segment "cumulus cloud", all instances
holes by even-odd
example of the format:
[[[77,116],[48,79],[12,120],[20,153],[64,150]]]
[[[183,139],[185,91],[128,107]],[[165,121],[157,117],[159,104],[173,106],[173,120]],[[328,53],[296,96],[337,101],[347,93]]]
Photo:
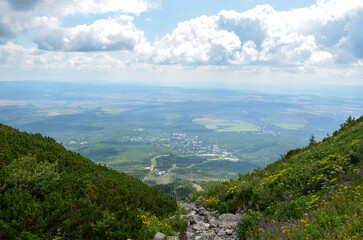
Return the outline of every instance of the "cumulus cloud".
[[[159,41],[154,44],[154,51],[153,61],[156,63],[167,63],[171,64],[176,63],[182,63],[186,64],[193,63],[199,63],[203,64],[212,62],[217,63],[224,63],[236,49],[238,49],[241,43],[238,37],[233,33],[226,30],[218,30],[216,24],[216,17],[212,17],[202,16],[202,17],[181,23],[179,23],[177,29],[174,30],[172,34],[168,34]]]
[[[34,16],[30,13],[26,12],[9,11],[4,4],[0,2],[0,8],[4,9],[4,14],[0,14],[0,44],[7,42],[8,40],[28,31],[35,30],[41,31],[43,28],[47,28],[49,26],[59,26],[61,23],[59,19],[55,17],[43,16]]]
[[[308,66],[329,65],[362,62],[363,58],[363,32],[360,28],[363,24],[363,0],[318,0],[313,6],[285,11],[277,11],[269,5],[260,5],[248,11],[243,12],[229,11],[224,10],[214,16],[203,16],[179,23],[173,31],[151,45],[146,39],[142,30],[137,29],[134,23],[134,16],[156,7],[159,1],[139,0],[65,0],[61,1],[47,0],[0,0],[0,7],[3,13],[0,17],[0,42],[10,49],[15,47],[5,43],[10,39],[29,30],[36,30],[39,34],[32,38],[39,48],[36,52],[35,49],[18,51],[32,59],[52,59],[50,54],[44,52],[51,51],[61,59],[67,59],[73,62],[83,61],[85,63],[91,52],[124,50],[130,52],[134,64],[150,63],[156,65],[213,66],[247,65],[262,66],[295,66],[299,69],[309,69]],[[62,27],[62,18],[69,15],[111,13],[118,13],[113,17],[97,20],[89,25],[79,25],[72,27]],[[72,51],[77,58],[71,60]],[[103,55],[102,59],[106,59],[108,55]],[[32,58],[31,54],[40,56]]]
[[[154,8],[158,6],[158,1],[140,0],[120,0],[116,1],[112,0],[64,0],[60,1],[48,0],[1,0],[7,3],[12,9],[20,11],[33,10],[39,13],[50,15],[59,15],[64,16],[78,14],[95,14],[111,12],[120,12],[134,14],[139,14],[146,11],[151,8]]]
[[[269,5],[260,5],[251,10],[240,13],[233,11],[222,11],[216,16],[204,16],[180,23],[172,33],[165,36],[153,45],[154,50],[149,58],[152,62],[160,64],[209,64],[213,65],[228,64],[268,64],[291,65],[320,64],[343,63],[355,61],[363,57],[363,34],[360,27],[363,23],[363,2],[359,0],[329,0],[331,1],[321,0],[307,8],[294,9],[289,11],[276,11]]]
[[[8,2],[13,9],[23,11],[23,10],[27,10],[31,9],[36,6],[37,3],[41,1],[39,0],[8,0]]]
[[[71,15],[104,14],[105,13],[121,13],[137,15],[148,10],[149,9],[158,7],[158,1],[140,0],[120,0],[116,1],[112,0],[64,0],[60,1],[48,0],[0,0],[0,7],[1,11],[0,20],[0,44],[4,43],[10,39],[14,38],[23,33],[34,30],[43,31],[42,27],[48,26],[54,28],[62,23],[63,17]],[[39,21],[43,19],[52,19],[52,21],[43,21],[40,25]]]
[[[0,68],[18,69],[25,70],[35,69],[52,70],[67,70],[69,69],[74,70],[97,71],[113,71],[116,69],[122,69],[124,65],[123,62],[112,57],[106,53],[86,53],[80,52],[76,53],[62,52],[52,52],[36,49],[38,48],[25,48],[19,45],[12,43],[6,43],[0,47]]]
[[[137,30],[133,22],[133,17],[124,15],[120,15],[120,16],[112,18],[98,20],[89,26],[85,25],[81,25],[71,28],[52,28],[48,30],[42,36],[37,36],[34,40],[38,45],[39,50],[40,49],[55,51],[101,51],[124,50],[133,50],[137,44],[145,44],[144,34],[143,31]]]

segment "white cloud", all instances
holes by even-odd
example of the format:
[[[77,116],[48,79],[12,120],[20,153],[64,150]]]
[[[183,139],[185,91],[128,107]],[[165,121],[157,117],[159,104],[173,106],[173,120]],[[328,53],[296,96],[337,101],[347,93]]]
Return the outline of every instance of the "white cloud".
[[[257,49],[256,48],[256,44],[252,41],[247,41],[243,44],[241,52],[236,52],[235,57],[235,58],[229,61],[230,63],[239,65],[240,64],[247,64],[253,62],[254,62],[258,59],[259,55],[259,53]]]
[[[25,71],[34,69],[62,72],[97,71],[102,73],[100,78],[120,70],[113,79],[125,78],[134,79],[162,79],[166,82],[171,81],[188,81],[192,84],[200,80],[206,82],[210,81],[224,85],[228,80],[238,85],[243,75],[243,81],[266,81],[287,82],[297,78],[299,82],[312,81],[338,82],[342,79],[347,82],[361,83],[363,71],[363,32],[360,28],[363,24],[363,0],[341,0],[319,1],[310,7],[278,12],[268,5],[260,5],[246,12],[222,11],[214,16],[203,16],[179,23],[176,29],[151,45],[146,39],[142,30],[136,28],[133,17],[156,6],[149,1],[73,0],[56,1],[52,0],[13,0],[0,0],[1,13],[0,18],[0,78],[5,79],[3,73],[12,72],[17,76],[18,70]],[[80,15],[108,13],[116,13],[113,17],[97,20],[89,25],[79,25],[72,27],[62,27],[63,18],[68,15]],[[8,41],[21,34],[31,30],[36,30],[30,34],[39,48],[26,48]]]
[[[43,31],[42,27],[50,27],[55,28],[61,25],[63,17],[71,15],[103,14],[106,13],[121,13],[137,15],[148,10],[149,9],[158,7],[160,1],[138,0],[120,0],[116,1],[112,0],[64,0],[60,1],[48,0],[0,0],[0,7],[1,11],[0,18],[0,44],[18,36],[20,34],[34,30],[41,32]]]
[[[241,43],[239,38],[232,32],[225,30],[219,30],[216,23],[217,17],[213,16],[213,17],[202,16],[202,17],[181,23],[179,23],[177,29],[174,30],[172,34],[168,34],[159,41],[154,44],[154,55],[152,58],[153,62],[158,63],[167,63],[171,64],[176,63],[192,64],[197,63],[201,64],[216,63],[216,64],[225,63],[228,58],[230,58],[234,51],[240,47]]]
[[[60,25],[59,19],[55,17],[45,16],[37,16],[30,12],[18,11],[13,11],[6,2],[0,0],[0,7],[1,11],[0,18],[0,44],[5,42],[10,39],[15,37],[20,34],[34,29],[41,30],[45,27],[50,25],[55,26]]]
[[[149,58],[153,62],[159,64],[209,64],[213,65],[226,64],[266,64],[289,65],[324,64],[354,62],[363,57],[363,32],[361,28],[363,21],[363,0],[336,0],[326,1],[322,0],[308,8],[295,9],[288,11],[275,11],[270,5],[260,5],[251,10],[240,13],[233,11],[222,11],[216,16],[204,16],[180,23],[172,33],[167,35],[153,45],[154,50]]]
[[[314,64],[320,64],[333,63],[333,55],[331,53],[327,52],[326,52],[320,51],[322,52],[315,52],[311,55],[310,60],[311,63]]]
[[[133,22],[133,17],[124,15],[121,15],[117,17],[99,20],[88,26],[86,25],[81,25],[71,28],[51,28],[41,35],[36,37],[34,41],[38,44],[38,48],[41,49],[55,51],[102,51],[125,50],[131,51],[139,44],[146,44],[143,31],[137,30]]]
[[[114,71],[118,69],[122,69],[124,66],[123,62],[112,57],[106,53],[86,53],[52,52],[36,49],[38,48],[25,48],[19,45],[11,43],[8,43],[4,45],[0,45],[0,68],[28,70],[34,69],[49,70],[70,70],[75,71],[79,70],[90,71]]]
[[[55,0],[1,0],[8,4],[12,10],[19,11],[32,11],[49,15],[65,16],[69,15],[80,14],[96,14],[112,12],[120,12],[132,14],[139,14],[148,10],[148,9],[157,7],[160,3],[158,1],[140,0],[71,0],[53,1]]]

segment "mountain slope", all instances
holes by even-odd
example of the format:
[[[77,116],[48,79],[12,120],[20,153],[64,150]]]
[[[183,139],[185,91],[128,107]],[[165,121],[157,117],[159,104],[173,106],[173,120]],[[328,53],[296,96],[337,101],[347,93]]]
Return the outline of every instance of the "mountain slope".
[[[82,156],[67,150],[53,139],[36,134],[24,133],[1,124],[0,126],[0,239],[52,239],[56,237],[71,239],[149,239],[157,231],[169,231],[171,227],[163,222],[165,218],[177,210],[177,204],[174,198],[164,196],[155,188],[148,187],[139,180],[129,176],[96,164]],[[144,219],[149,217],[158,220],[155,229],[150,228]]]
[[[253,173],[240,175],[239,179],[226,182],[218,185],[205,192],[197,194],[192,198],[205,207],[219,210],[219,212],[238,212],[242,215],[238,228],[238,234],[243,239],[363,239],[362,213],[363,195],[362,184],[363,136],[363,116],[356,120],[349,118],[333,136],[325,139],[320,143],[311,142],[309,146],[303,149],[298,149],[290,151],[278,161],[268,166],[263,170],[257,169]]]

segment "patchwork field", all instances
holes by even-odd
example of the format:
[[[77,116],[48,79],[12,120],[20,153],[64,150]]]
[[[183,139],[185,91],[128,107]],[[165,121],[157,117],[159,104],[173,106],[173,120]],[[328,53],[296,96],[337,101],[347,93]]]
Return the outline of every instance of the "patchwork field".
[[[217,120],[205,118],[196,118],[198,119],[193,119],[193,122],[204,125],[207,129],[215,130],[217,132],[244,132],[259,131],[259,130],[254,124],[243,121],[231,121]]]
[[[275,123],[273,124],[281,128],[285,129],[294,130],[298,130],[304,127],[304,125],[303,124],[299,124],[285,123]]]
[[[96,162],[137,177],[149,183],[163,184],[175,181],[195,181],[237,178],[239,173],[247,172],[277,160],[289,150],[308,144],[311,133],[319,140],[335,130],[350,115],[357,117],[363,110],[363,100],[358,98],[346,100],[308,96],[273,95],[241,91],[184,89],[117,85],[67,84],[23,83],[0,82],[0,122],[13,126],[21,130],[46,135],[54,138],[68,149],[80,153]],[[154,170],[166,171],[166,175],[156,176]],[[326,113],[325,108],[334,113]]]

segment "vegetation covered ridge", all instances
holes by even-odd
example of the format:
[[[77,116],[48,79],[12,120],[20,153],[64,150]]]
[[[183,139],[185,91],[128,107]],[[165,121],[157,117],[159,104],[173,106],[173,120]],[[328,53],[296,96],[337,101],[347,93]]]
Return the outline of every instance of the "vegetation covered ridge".
[[[335,131],[332,136],[325,138],[322,142],[318,143],[311,137],[309,146],[302,149],[291,150],[277,162],[269,165],[264,169],[257,169],[251,173],[243,174],[236,180],[231,180],[217,185],[205,191],[195,194],[192,199],[203,206],[210,209],[216,209],[220,212],[239,212],[240,220],[238,226],[238,234],[241,239],[363,239],[362,214],[363,201],[362,194],[363,127],[363,116],[357,119],[348,118],[339,131]]]
[[[158,231],[170,235],[174,233],[172,220],[170,216],[178,209],[176,199],[161,194],[156,188],[149,187],[137,179],[122,173],[94,163],[90,160],[76,153],[67,150],[60,144],[56,143],[54,139],[37,134],[31,134],[0,124],[0,239],[128,239],[149,239]]]

